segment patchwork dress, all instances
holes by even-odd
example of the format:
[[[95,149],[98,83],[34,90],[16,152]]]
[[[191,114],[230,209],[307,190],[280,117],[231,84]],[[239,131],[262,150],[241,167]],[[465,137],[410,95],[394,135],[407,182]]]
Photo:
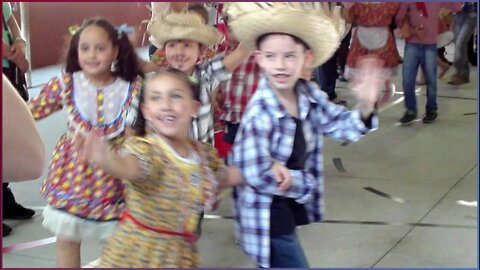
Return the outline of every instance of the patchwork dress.
[[[86,78],[82,71],[72,73],[67,73],[52,79],[44,86],[39,95],[31,100],[28,104],[35,120],[42,119],[66,107],[67,115],[67,130],[60,138],[55,147],[49,167],[48,175],[42,186],[41,192],[48,204],[44,212],[44,218],[43,226],[59,236],[73,240],[80,241],[87,236],[105,238],[109,236],[101,231],[105,229],[101,222],[116,221],[124,206],[124,188],[120,180],[114,178],[93,164],[80,162],[78,158],[78,152],[74,150],[73,145],[74,134],[77,130],[84,133],[94,128],[100,128],[102,133],[109,141],[112,147],[119,144],[122,140],[125,128],[125,118],[130,105],[140,92],[141,80],[128,82],[118,77],[111,83],[100,89]],[[93,227],[97,227],[101,230],[96,233]]]
[[[119,152],[124,155],[134,155],[139,159],[142,173],[135,179],[126,181],[126,210],[112,237],[106,241],[98,268],[192,268],[199,267],[199,259],[195,243],[196,239],[195,234],[200,213],[206,208],[210,208],[215,201],[215,196],[217,185],[217,179],[223,178],[224,164],[218,157],[214,148],[208,144],[192,140],[193,151],[188,158],[181,158],[160,136],[150,134],[145,137],[131,137],[126,140],[125,147]]]

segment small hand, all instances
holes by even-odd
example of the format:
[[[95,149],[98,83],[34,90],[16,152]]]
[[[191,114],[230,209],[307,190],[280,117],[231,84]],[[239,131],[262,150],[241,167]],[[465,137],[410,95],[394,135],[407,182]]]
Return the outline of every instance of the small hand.
[[[439,11],[439,16],[441,20],[448,20],[451,16],[452,12],[450,10],[443,8]]]
[[[29,64],[28,60],[27,60],[24,52],[25,44],[23,41],[17,41],[9,47],[10,53],[7,58],[8,59],[13,62],[14,62],[17,67],[23,72],[27,72],[29,68]]]
[[[101,136],[101,130],[96,129],[89,132],[86,137],[79,135],[82,137],[76,136],[74,140],[76,141],[74,145],[75,145],[77,150],[79,154],[79,159],[84,162],[92,162],[98,164],[100,164],[107,159],[108,151],[108,144],[104,137]]]
[[[387,70],[383,68],[383,61],[379,59],[372,56],[368,56],[364,58],[357,61],[358,73],[354,77],[350,86],[356,93],[360,109],[365,111],[365,112],[373,110],[374,105],[377,101],[379,97],[380,92],[385,85],[385,81],[389,78],[390,74]]]
[[[423,38],[425,34],[425,31],[423,25],[419,25],[421,26],[415,27],[413,29],[412,34],[417,37],[419,38]]]
[[[286,190],[290,187],[291,183],[291,178],[290,173],[287,167],[276,161],[274,161],[272,166],[271,169],[273,175],[275,179],[279,185],[279,191],[283,191],[282,192]]]

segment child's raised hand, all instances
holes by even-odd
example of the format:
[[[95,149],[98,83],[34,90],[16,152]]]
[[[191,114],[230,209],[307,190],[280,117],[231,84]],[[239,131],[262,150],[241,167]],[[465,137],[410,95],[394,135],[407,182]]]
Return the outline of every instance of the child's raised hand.
[[[79,155],[79,160],[86,163],[91,162],[98,164],[100,164],[107,159],[108,151],[108,144],[106,140],[101,136],[100,130],[94,129],[88,133],[86,137],[77,133],[74,139],[74,145]]]
[[[359,109],[367,115],[373,110],[374,106],[378,99],[382,89],[385,85],[385,81],[389,78],[390,74],[388,70],[383,68],[383,61],[373,56],[367,56],[357,62],[358,73],[355,74],[350,86],[356,93]]]
[[[276,161],[274,161],[272,166],[271,169],[273,175],[275,179],[279,185],[279,191],[283,191],[282,192],[286,190],[290,187],[291,183],[291,178],[290,173],[287,167],[286,167],[282,164]]]

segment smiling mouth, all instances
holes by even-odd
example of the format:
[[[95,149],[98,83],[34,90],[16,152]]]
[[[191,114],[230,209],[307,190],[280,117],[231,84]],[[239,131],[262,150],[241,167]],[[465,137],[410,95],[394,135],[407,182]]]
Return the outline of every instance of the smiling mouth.
[[[157,117],[158,120],[164,123],[173,123],[177,118],[174,116],[160,116],[162,117]]]
[[[283,81],[283,80],[287,80],[290,76],[285,74],[275,74],[277,75],[273,75],[273,76],[275,79]]]
[[[96,62],[94,63],[90,62],[92,63],[86,63],[86,65],[91,67],[95,67],[100,65],[100,63]]]

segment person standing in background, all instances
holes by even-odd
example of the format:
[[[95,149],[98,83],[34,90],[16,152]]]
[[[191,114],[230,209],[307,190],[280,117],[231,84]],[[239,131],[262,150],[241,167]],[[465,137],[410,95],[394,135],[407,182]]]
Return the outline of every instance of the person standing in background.
[[[452,75],[448,83],[452,85],[462,85],[469,82],[470,66],[467,51],[467,45],[470,38],[474,32],[477,22],[477,2],[465,2],[461,10],[455,14],[454,21],[455,50],[454,60],[453,64],[456,70],[456,73]]]
[[[406,27],[404,56],[402,70],[402,82],[404,93],[406,111],[403,116],[399,121],[403,125],[409,125],[417,118],[417,106],[415,92],[415,82],[419,66],[423,69],[426,80],[427,96],[426,111],[423,119],[423,123],[432,123],[437,120],[438,115],[437,94],[437,41],[439,16],[441,9],[448,9],[452,11],[459,11],[461,8],[461,3],[449,2],[414,2],[410,3],[401,3],[396,19],[398,25],[402,28]]]

